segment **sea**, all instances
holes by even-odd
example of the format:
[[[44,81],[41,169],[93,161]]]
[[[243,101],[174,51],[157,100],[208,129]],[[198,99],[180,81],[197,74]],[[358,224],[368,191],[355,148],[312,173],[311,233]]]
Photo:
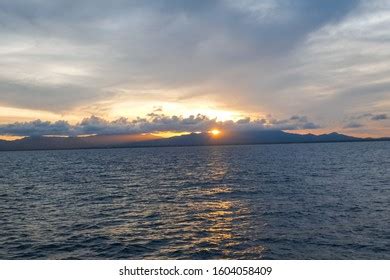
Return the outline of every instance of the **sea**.
[[[356,142],[348,143],[280,144],[264,145],[178,147],[0,152],[0,259],[390,259],[390,142]]]

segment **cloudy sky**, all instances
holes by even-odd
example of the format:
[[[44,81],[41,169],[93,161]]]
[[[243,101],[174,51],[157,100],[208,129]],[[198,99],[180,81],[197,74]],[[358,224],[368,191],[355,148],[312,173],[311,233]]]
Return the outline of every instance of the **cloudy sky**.
[[[251,128],[255,129],[274,128],[302,132],[321,133],[335,131],[361,136],[390,136],[390,1],[363,1],[341,0],[316,1],[308,0],[269,0],[125,1],[85,0],[78,1],[36,0],[12,1],[0,0],[0,133],[1,137],[39,135],[70,135],[155,132],[162,131],[202,131],[217,127],[235,129]]]

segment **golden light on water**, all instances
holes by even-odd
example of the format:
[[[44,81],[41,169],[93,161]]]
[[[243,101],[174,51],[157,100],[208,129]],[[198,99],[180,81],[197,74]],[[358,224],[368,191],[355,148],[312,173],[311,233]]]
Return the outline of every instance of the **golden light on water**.
[[[4,135],[0,135],[0,140],[11,141],[18,140],[24,138],[23,136],[14,136]]]

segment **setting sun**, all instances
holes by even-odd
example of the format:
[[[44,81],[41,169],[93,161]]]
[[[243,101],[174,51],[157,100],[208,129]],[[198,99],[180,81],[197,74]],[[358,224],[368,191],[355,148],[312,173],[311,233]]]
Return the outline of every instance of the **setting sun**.
[[[220,130],[214,129],[209,132],[214,136],[216,136],[220,134],[222,132]]]

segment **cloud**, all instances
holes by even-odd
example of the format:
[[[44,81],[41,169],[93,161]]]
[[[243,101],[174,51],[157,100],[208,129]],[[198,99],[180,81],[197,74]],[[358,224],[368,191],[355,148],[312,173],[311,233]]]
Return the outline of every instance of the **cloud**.
[[[369,113],[363,113],[365,114],[356,115],[358,116],[353,116],[352,119],[356,119],[359,120],[363,119],[375,121],[387,120],[388,119],[388,115],[384,113],[377,114]]]
[[[388,61],[390,46],[390,4],[385,1],[362,1],[340,20],[329,22],[309,34],[298,48],[297,47],[286,67],[268,88],[268,92],[278,92],[280,104],[272,100],[268,101],[278,110],[282,108],[288,112],[293,109],[303,109],[306,114],[323,120],[324,123],[338,123],[346,116],[360,112],[390,111],[389,103],[385,101],[390,99],[390,83],[389,79],[390,67]]]
[[[363,124],[356,122],[350,122],[343,127],[345,128],[359,128],[363,127]]]
[[[69,108],[76,105],[88,104],[91,98],[103,98],[109,95],[99,92],[95,87],[87,87],[69,84],[58,85],[52,84],[45,84],[38,82],[33,83],[25,81],[5,81],[0,78],[0,104],[7,105],[15,105],[22,108],[51,111],[56,112],[61,111],[65,111]]]
[[[324,26],[341,20],[356,7],[358,2],[350,0],[314,2],[310,0],[281,1],[277,0],[253,1],[216,0],[212,1],[117,1],[89,0],[73,2],[62,0],[22,1],[17,0],[0,2],[0,61],[1,65],[0,76],[2,83],[0,102],[11,106],[56,111],[64,111],[114,97],[116,93],[126,90],[129,101],[135,93],[159,90],[163,101],[174,91],[178,99],[199,95],[212,95],[227,106],[232,105],[227,97],[240,95],[239,107],[263,103],[269,106],[278,106],[275,96],[282,94],[282,83],[288,89],[292,83],[289,71],[297,65],[290,65],[293,53],[300,48],[310,34]]]
[[[369,128],[378,127],[384,129],[390,124],[387,120],[389,120],[388,115],[385,113],[363,113],[361,114],[357,114],[350,116],[349,117],[345,119],[346,124],[342,127],[345,128],[350,129],[365,128],[365,127]]]
[[[377,115],[373,115],[371,118],[371,120],[387,120],[388,118],[387,114],[379,114]]]
[[[271,119],[270,122],[273,125],[282,126],[284,131],[285,130],[304,129],[315,129],[320,128],[320,126],[308,120],[307,116],[303,116],[295,115],[287,119],[279,120]]]
[[[47,121],[36,120],[29,122],[17,122],[12,124],[0,125],[0,134],[6,135],[19,136],[32,136],[53,135],[67,135],[71,134],[72,127],[70,126],[68,122],[64,121],[51,122]]]
[[[0,135],[25,136],[47,136],[51,135],[64,136],[97,135],[121,135],[151,133],[170,131],[181,132],[205,132],[215,128],[230,131],[263,130],[263,129],[284,130],[290,130],[310,128],[318,128],[318,126],[311,122],[304,116],[294,116],[288,119],[283,120],[269,119],[260,119],[252,120],[249,118],[245,118],[235,121],[230,120],[224,121],[219,121],[200,114],[187,117],[177,116],[168,116],[161,114],[151,113],[145,118],[138,118],[131,120],[122,117],[112,121],[107,120],[99,117],[93,116],[85,118],[73,126],[64,120],[53,122],[37,120],[29,122],[19,122],[8,124],[0,125]]]

